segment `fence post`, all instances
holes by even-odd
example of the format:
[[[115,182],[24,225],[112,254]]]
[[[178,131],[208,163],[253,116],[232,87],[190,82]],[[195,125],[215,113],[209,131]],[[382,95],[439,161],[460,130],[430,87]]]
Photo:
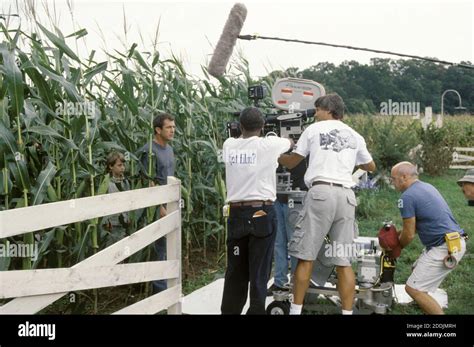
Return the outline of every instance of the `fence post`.
[[[168,288],[178,286],[180,294],[182,295],[182,249],[181,232],[182,228],[181,221],[181,210],[180,206],[181,200],[181,189],[180,191],[178,200],[171,202],[167,204],[167,212],[170,213],[177,210],[179,211],[179,215],[180,225],[178,229],[166,235],[167,243],[167,260],[179,260],[179,265],[178,278],[168,280]],[[168,308],[168,314],[182,314],[182,309],[181,296],[180,299],[177,303],[173,305]],[[180,184],[180,180],[172,176],[168,176],[167,181],[168,184]]]
[[[421,121],[422,123],[423,128],[425,131],[432,122],[432,107],[425,107],[425,114],[424,119],[423,117]]]
[[[443,126],[443,114],[438,114],[436,118],[436,127],[438,128],[442,128]]]

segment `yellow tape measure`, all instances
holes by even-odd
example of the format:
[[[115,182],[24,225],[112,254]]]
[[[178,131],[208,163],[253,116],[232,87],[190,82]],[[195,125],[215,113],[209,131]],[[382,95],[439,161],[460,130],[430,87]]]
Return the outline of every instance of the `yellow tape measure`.
[[[452,255],[461,251],[461,236],[459,232],[452,232],[450,233],[445,234],[445,240],[448,250],[448,254],[444,259],[444,264],[447,268],[451,269],[455,267],[457,264],[457,259]]]

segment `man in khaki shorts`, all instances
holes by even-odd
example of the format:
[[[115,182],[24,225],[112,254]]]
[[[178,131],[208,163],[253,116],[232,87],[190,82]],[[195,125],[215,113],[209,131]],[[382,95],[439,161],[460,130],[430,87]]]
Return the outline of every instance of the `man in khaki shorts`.
[[[330,94],[317,99],[315,103],[316,110],[315,117],[317,122],[307,127],[301,136],[294,151],[290,154],[280,156],[279,163],[291,169],[310,154],[309,165],[305,175],[305,183],[310,188],[305,198],[304,207],[296,224],[293,236],[289,244],[289,254],[297,258],[298,262],[294,276],[293,299],[289,314],[301,314],[304,297],[311,277],[313,264],[328,234],[331,239],[331,246],[338,248],[340,244],[346,249],[345,245],[353,243],[356,199],[351,188],[354,184],[352,180],[352,173],[356,165],[367,171],[375,171],[375,165],[362,136],[341,121],[343,117],[344,105],[342,98],[336,94]],[[349,259],[352,255],[336,253],[328,259],[336,266],[338,278],[338,289],[342,304],[342,314],[352,314],[355,289],[355,278]]]
[[[407,292],[417,303],[426,314],[444,314],[443,310],[433,297],[428,294],[434,292],[445,278],[453,269],[446,266],[444,260],[448,254],[448,247],[445,241],[445,234],[450,233],[459,233],[460,239],[460,250],[452,255],[459,263],[466,250],[465,240],[467,236],[456,221],[447,203],[435,187],[418,179],[418,174],[415,166],[408,162],[400,162],[393,167],[391,173],[391,180],[395,188],[402,193],[398,204],[403,220],[403,228],[399,237],[401,248],[405,247],[414,239],[416,231],[425,248],[420,256],[414,264],[413,271],[407,281],[405,288]]]

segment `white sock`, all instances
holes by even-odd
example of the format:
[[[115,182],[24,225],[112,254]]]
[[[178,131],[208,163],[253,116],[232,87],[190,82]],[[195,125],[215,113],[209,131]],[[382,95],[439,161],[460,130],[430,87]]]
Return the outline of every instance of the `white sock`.
[[[352,315],[353,313],[353,311],[352,310],[348,311],[350,310],[346,310],[342,309],[342,315]]]
[[[303,304],[299,305],[296,305],[298,304],[291,303],[290,310],[290,315],[301,315],[302,309]]]

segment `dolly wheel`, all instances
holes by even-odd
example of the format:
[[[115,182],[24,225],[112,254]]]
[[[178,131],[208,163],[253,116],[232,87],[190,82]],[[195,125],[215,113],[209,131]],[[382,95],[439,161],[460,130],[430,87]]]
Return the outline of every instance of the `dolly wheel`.
[[[267,307],[266,312],[269,315],[289,315],[290,309],[290,302],[288,301],[274,301]]]

